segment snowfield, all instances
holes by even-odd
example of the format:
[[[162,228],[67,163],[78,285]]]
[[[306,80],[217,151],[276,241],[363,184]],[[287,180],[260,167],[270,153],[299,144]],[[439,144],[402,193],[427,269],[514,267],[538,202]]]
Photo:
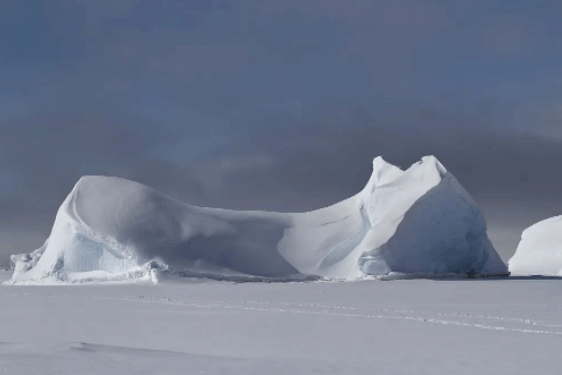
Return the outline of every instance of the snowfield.
[[[541,221],[530,227],[523,232],[521,241],[514,255],[509,261],[509,269],[513,274],[522,275],[558,275],[562,276],[562,216],[558,216]]]
[[[434,375],[491,374],[559,374],[562,363],[562,305],[559,279],[531,279],[423,280],[280,283],[237,283],[183,279],[161,280],[160,284],[92,284],[77,286],[0,286],[0,374],[7,374],[285,374],[429,374]],[[4,279],[11,277],[4,271]]]
[[[59,208],[50,237],[43,247],[29,254],[14,255],[12,259],[15,269],[12,281],[18,283],[76,282],[133,279],[154,280],[160,271],[230,278],[251,277],[286,279],[330,278],[353,280],[367,276],[428,275],[462,274],[473,275],[505,275],[508,271],[487,237],[485,219],[476,204],[454,177],[431,155],[403,171],[378,157],[373,160],[373,173],[364,189],[356,195],[332,206],[305,213],[248,212],[196,207],[180,202],[141,184],[117,178],[93,176],[82,178]]]

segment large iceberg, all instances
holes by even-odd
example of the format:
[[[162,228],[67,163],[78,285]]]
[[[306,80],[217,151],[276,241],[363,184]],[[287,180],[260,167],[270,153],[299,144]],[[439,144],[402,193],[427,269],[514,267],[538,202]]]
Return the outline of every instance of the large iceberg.
[[[539,222],[528,228],[522,233],[522,237],[515,254],[508,262],[511,273],[519,275],[557,275],[562,276],[562,216],[557,216]]]
[[[427,156],[404,171],[378,157],[374,159],[372,176],[363,190],[353,197],[328,207],[305,213],[282,213],[251,211],[237,211],[191,206],[138,183],[119,178],[92,176],[81,178],[59,208],[51,234],[44,246],[32,253],[13,257],[15,268],[12,282],[107,280],[149,278],[163,270],[174,273],[225,278],[248,277],[283,279],[313,276],[326,278],[355,279],[366,276],[433,275],[505,275],[508,271],[487,237],[485,219],[475,203],[454,177],[433,156]]]

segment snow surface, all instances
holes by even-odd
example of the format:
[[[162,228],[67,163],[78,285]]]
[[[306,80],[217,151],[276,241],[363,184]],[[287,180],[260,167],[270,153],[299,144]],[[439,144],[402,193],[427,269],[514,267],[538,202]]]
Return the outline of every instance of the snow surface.
[[[404,171],[378,157],[374,159],[372,176],[363,190],[355,196],[329,207],[306,213],[245,212],[191,206],[178,201],[150,188],[134,182],[112,177],[85,177],[79,180],[58,211],[51,234],[45,245],[31,254],[15,255],[12,259],[15,269],[12,280],[16,283],[53,282],[75,282],[105,280],[157,280],[157,275],[166,270],[191,276],[209,276],[234,279],[248,277],[274,278],[278,280],[299,280],[317,277],[347,279],[355,279],[371,275],[375,276],[468,274],[473,275],[507,274],[507,269],[487,237],[484,217],[471,197],[435,157],[428,156]]]
[[[229,374],[381,374],[482,375],[559,374],[562,366],[562,302],[559,298],[560,280],[510,278],[442,281],[423,280],[287,283],[233,283],[169,277],[158,284],[91,284],[80,286],[0,286],[0,374],[203,374],[208,375]]]
[[[509,261],[509,269],[513,274],[524,275],[558,275],[562,276],[562,216],[557,216],[542,221],[530,227],[523,232],[521,241],[514,255]]]

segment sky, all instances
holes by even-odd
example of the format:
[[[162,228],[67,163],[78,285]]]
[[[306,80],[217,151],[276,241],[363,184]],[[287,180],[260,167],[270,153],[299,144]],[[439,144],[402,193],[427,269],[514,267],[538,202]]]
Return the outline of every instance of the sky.
[[[0,265],[7,263],[8,254],[28,252],[40,246],[47,238],[57,209],[80,176],[90,174],[112,175],[136,180],[191,204],[238,209],[256,209],[297,212],[329,205],[359,192],[370,177],[372,160],[377,154],[405,169],[426,154],[435,155],[473,196],[487,217],[490,238],[505,261],[514,253],[523,229],[542,219],[562,213],[562,48],[562,3],[557,0],[416,1],[326,0],[196,0],[186,1],[112,0],[34,1],[0,0]]]

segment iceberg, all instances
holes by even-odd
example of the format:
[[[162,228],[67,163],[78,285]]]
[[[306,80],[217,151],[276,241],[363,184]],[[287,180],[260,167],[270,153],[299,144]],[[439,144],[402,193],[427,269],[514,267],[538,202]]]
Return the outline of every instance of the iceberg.
[[[354,196],[331,206],[304,213],[285,213],[254,211],[239,211],[191,206],[141,184],[116,177],[90,176],[81,178],[59,208],[50,236],[42,247],[31,253],[13,256],[14,271],[11,283],[34,283],[48,281],[75,282],[109,280],[156,280],[159,274],[167,272],[190,276],[213,277],[223,280],[251,279],[262,280],[303,280],[309,277],[352,280],[367,277],[395,277],[399,275],[506,275],[508,271],[487,236],[485,219],[475,202],[455,178],[434,156],[427,156],[404,171],[379,157],[373,160],[373,172],[364,189]]]
[[[521,240],[513,257],[508,261],[509,269],[512,274],[521,275],[555,275],[562,276],[562,216],[557,216],[539,222],[526,229],[522,234]]]

